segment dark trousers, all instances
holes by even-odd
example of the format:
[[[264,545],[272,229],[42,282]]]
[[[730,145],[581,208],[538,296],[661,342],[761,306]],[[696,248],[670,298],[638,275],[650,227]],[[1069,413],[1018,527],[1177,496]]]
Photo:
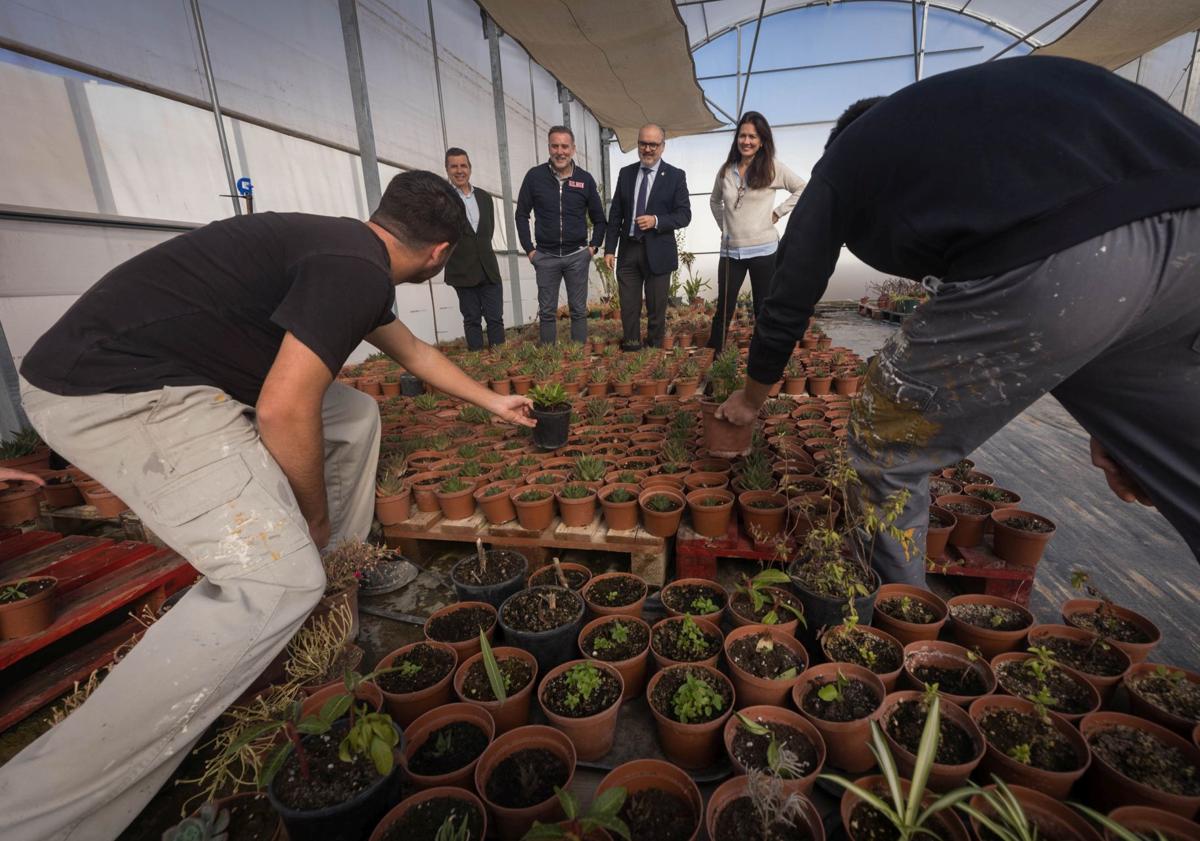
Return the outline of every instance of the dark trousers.
[[[470,350],[479,350],[485,348],[481,324],[481,318],[486,319],[488,345],[495,346],[505,343],[503,316],[503,295],[501,283],[484,282],[472,287],[454,287],[458,296],[460,313],[463,317],[464,329],[467,345]]]
[[[640,321],[642,306],[643,288],[647,314],[647,330],[646,345],[650,347],[661,347],[664,338],[670,274],[652,274],[647,262],[644,243],[631,237],[621,237],[616,268],[623,333],[623,348],[635,348],[641,344]]]
[[[713,320],[711,333],[707,346],[720,351],[723,347],[725,336],[735,310],[737,298],[747,273],[750,275],[754,311],[756,315],[769,294],[771,281],[775,268],[776,254],[745,259],[732,259],[721,256],[718,266],[718,285],[715,314]]]

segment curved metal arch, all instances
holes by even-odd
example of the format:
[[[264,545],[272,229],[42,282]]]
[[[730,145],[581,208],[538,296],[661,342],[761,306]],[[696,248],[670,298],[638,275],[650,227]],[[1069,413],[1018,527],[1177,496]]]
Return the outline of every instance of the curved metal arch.
[[[951,0],[929,0],[929,5],[940,10],[968,17],[1018,39],[1025,38],[1027,33],[996,19],[976,13],[962,6],[962,0],[955,0],[956,5],[951,5]],[[912,0],[798,0],[763,16],[763,21],[778,14],[803,8],[860,2],[892,2],[910,6]],[[758,19],[757,15],[752,14],[729,25],[701,40],[690,45],[693,52],[722,36]],[[1042,45],[1033,39],[1029,39],[1028,43],[1035,47]]]

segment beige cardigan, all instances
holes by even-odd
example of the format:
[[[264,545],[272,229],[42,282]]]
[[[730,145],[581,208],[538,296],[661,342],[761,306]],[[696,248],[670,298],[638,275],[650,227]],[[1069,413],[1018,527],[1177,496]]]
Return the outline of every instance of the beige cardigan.
[[[734,210],[738,195],[737,179],[734,167],[727,167],[723,178],[719,169],[710,199],[710,207],[718,226],[725,236],[724,245],[731,248],[742,248],[775,241],[779,238],[770,218],[776,189],[786,189],[791,194],[773,211],[782,219],[794,206],[807,183],[776,158],[774,162],[775,177],[769,188],[747,189],[739,206]]]

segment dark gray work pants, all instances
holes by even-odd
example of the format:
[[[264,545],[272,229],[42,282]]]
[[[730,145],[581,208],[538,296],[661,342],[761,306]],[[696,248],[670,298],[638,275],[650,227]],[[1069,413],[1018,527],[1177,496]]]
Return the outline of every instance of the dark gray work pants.
[[[648,264],[644,242],[633,238],[622,236],[616,266],[623,334],[622,348],[627,349],[636,349],[641,346],[640,318],[642,309],[643,289],[647,316],[646,347],[661,347],[664,340],[669,289],[670,273],[653,275]]]
[[[927,526],[928,474],[967,455],[1047,391],[1144,487],[1158,508],[1200,559],[1200,208],[1144,218],[1025,266],[989,278],[951,283],[925,279],[933,297],[904,322],[871,366],[851,421],[850,452],[868,502],[905,487],[913,492],[897,526],[913,529],[917,546],[923,548]],[[923,559],[906,559],[897,542],[883,539],[874,546],[873,563],[885,581],[924,583]]]
[[[485,346],[483,333],[480,322],[484,320],[487,326],[487,344],[493,347],[505,343],[503,316],[503,294],[501,284],[485,280],[476,286],[466,287],[454,287],[458,297],[460,312],[463,318],[465,340],[469,350],[482,350]]]

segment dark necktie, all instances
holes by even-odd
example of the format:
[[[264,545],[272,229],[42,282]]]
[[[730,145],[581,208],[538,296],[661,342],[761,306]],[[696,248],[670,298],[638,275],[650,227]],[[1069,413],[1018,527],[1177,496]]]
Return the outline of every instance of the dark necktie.
[[[645,215],[647,200],[649,179],[651,170],[647,167],[642,166],[641,169],[642,177],[637,196],[635,208],[635,220],[634,224],[635,238],[641,240],[644,236],[645,232],[638,228],[636,222],[636,218]]]

